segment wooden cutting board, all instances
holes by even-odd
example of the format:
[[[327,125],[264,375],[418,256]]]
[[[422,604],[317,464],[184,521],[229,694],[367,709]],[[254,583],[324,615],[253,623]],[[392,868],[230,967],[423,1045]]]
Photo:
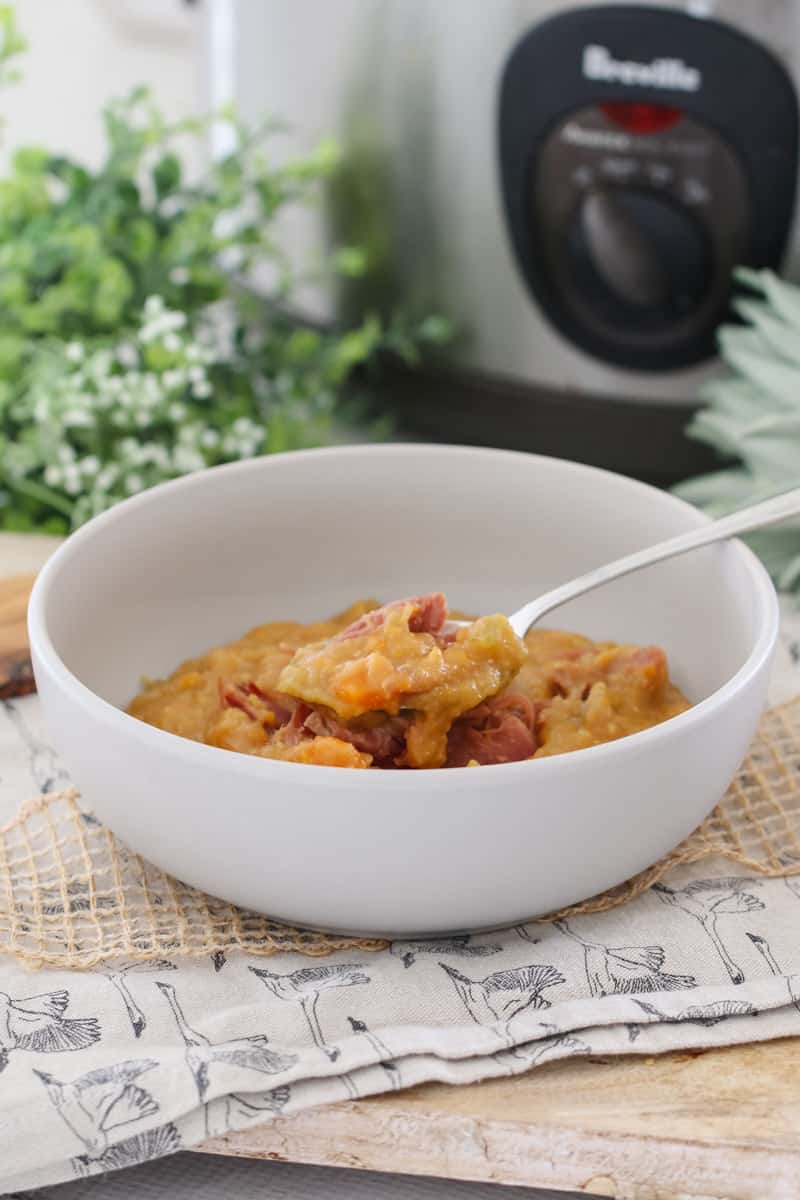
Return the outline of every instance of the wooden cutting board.
[[[0,700],[26,694],[35,690],[35,686],[30,661],[26,627],[27,603],[35,575],[65,539],[41,535],[29,535],[0,532]]]
[[[26,625],[27,604],[35,574],[25,573],[0,580],[0,699],[7,699],[34,691],[35,687],[30,659]]]

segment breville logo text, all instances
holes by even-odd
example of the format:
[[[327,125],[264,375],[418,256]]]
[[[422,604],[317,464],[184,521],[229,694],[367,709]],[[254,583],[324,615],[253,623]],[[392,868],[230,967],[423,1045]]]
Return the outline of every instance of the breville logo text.
[[[621,84],[627,86],[637,86],[693,92],[700,88],[702,80],[701,72],[679,59],[671,58],[660,58],[647,63],[615,59],[606,46],[588,45],[583,48],[582,73],[587,79]]]

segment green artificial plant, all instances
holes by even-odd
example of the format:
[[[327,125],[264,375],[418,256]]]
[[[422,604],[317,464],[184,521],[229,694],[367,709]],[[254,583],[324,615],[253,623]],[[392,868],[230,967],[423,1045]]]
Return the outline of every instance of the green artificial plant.
[[[288,259],[281,242],[281,219],[291,206],[316,204],[340,165],[338,151],[329,140],[301,160],[278,164],[266,152],[275,124],[250,128],[231,110],[205,118],[168,122],[145,88],[103,109],[107,153],[97,170],[48,149],[19,149],[0,185],[0,529],[66,532],[119,500],[165,479],[220,462],[343,439],[369,396],[360,371],[388,350],[414,363],[422,350],[448,338],[448,323],[434,315],[418,320],[369,316],[345,330],[312,328],[291,317],[291,303],[299,283],[368,271],[368,256],[360,245],[337,246],[326,260],[301,274]],[[226,123],[232,148],[195,179],[187,177],[180,148],[185,138],[205,140],[214,121]],[[23,46],[9,6],[0,6],[0,83],[9,79]]]
[[[734,307],[745,324],[724,326],[719,335],[720,353],[730,372],[705,384],[702,395],[706,405],[694,418],[686,432],[714,447],[732,465],[680,484],[676,493],[715,516],[800,485],[800,287],[787,283],[768,270],[739,269],[736,277],[748,290],[734,301]],[[746,539],[763,560],[778,587],[788,590],[800,588],[800,520],[751,535]]]

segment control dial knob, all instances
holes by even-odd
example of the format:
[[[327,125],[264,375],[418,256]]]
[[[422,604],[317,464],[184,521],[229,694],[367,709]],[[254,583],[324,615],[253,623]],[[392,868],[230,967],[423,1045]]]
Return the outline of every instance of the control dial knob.
[[[687,315],[703,300],[713,280],[713,261],[708,235],[690,211],[675,199],[650,189],[626,187],[594,187],[583,196],[568,233],[568,254],[571,260],[573,279],[583,299],[609,316],[615,315],[649,324],[669,323]]]

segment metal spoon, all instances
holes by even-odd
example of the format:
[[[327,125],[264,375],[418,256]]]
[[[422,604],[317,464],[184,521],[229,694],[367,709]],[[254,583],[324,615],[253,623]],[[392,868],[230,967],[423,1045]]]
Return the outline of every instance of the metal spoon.
[[[800,487],[755,504],[597,568],[542,595],[525,605],[509,617],[509,622],[517,635],[522,638],[532,626],[551,610],[604,584],[647,566],[657,563],[694,549],[752,531],[800,514]],[[463,621],[450,621],[451,626],[462,626],[470,623]]]

